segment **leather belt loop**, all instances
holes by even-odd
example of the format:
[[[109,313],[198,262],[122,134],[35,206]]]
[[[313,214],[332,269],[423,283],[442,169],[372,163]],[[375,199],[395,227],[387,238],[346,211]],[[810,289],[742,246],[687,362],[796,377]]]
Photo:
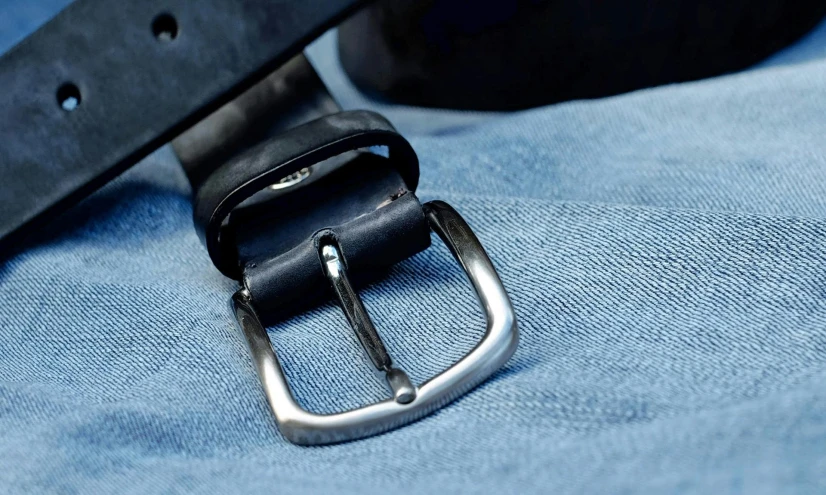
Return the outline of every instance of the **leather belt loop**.
[[[228,277],[240,279],[241,268],[229,249],[221,245],[226,220],[234,209],[260,191],[287,176],[348,152],[376,146],[386,146],[390,155],[385,160],[386,165],[396,170],[403,180],[405,191],[414,191],[418,181],[418,160],[410,144],[398,134],[389,122],[378,114],[365,111],[352,111],[326,116],[288,131],[252,149],[220,167],[204,181],[195,193],[194,204],[194,219],[196,228],[216,267]],[[295,193],[312,202],[312,196],[300,188]],[[388,191],[387,200],[402,192],[394,190]],[[346,170],[346,164],[342,164],[340,170]]]

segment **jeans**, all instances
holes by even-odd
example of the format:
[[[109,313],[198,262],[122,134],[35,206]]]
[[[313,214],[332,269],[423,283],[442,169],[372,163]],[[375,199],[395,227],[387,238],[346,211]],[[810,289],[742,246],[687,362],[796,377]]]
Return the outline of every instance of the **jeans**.
[[[236,286],[213,267],[192,226],[188,186],[170,150],[160,150],[53,223],[28,249],[0,265],[0,492],[93,493],[379,493],[822,493],[826,488],[826,48],[826,22],[804,40],[751,70],[696,82],[659,87],[605,99],[572,102],[510,114],[468,113],[402,107],[366,99],[345,79],[334,55],[334,34],[328,34],[309,49],[311,58],[344,108],[372,108],[386,114],[411,141],[421,158],[421,199],[445,199],[465,216],[489,253],[515,304],[523,339],[509,364],[471,393],[421,421],[380,436],[334,446],[307,448],[289,444],[279,433],[226,303]],[[437,239],[432,248],[397,266],[386,279],[362,291],[364,301],[396,362],[419,384],[469,351],[483,332],[482,314],[463,273]],[[372,373],[340,310],[331,302],[268,329],[300,405],[319,413],[339,411],[387,397],[384,384]],[[7,49],[67,1],[0,2],[0,47]]]

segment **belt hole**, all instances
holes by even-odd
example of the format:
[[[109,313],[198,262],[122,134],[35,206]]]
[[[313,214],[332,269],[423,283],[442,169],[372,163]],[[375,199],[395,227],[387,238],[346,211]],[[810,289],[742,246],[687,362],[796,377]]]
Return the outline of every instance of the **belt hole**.
[[[73,112],[80,104],[82,99],[79,88],[74,83],[65,83],[59,87],[57,91],[57,100],[60,107],[67,112]]]
[[[167,13],[162,13],[155,17],[152,23],[152,31],[157,40],[164,42],[168,42],[174,40],[178,34],[178,25],[176,19],[171,15]]]

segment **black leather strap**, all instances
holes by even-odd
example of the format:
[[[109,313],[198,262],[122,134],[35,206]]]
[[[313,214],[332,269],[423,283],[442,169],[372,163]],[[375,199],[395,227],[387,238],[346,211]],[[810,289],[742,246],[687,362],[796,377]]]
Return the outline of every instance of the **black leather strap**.
[[[305,45],[364,2],[360,0],[148,0],[125,2],[118,0],[78,0],[0,59],[0,177],[0,252],[7,252],[24,233],[87,195],[161,145],[206,116],[297,54]],[[58,97],[80,95],[80,104],[71,112],[61,108]]]

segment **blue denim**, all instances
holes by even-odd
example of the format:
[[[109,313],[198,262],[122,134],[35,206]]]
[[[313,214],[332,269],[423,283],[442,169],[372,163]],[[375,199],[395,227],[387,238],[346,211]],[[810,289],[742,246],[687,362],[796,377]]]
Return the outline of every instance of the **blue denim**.
[[[386,113],[413,142],[422,164],[420,198],[447,200],[465,216],[487,249],[515,303],[522,334],[521,346],[509,364],[481,387],[424,420],[376,438],[314,449],[291,445],[279,434],[226,303],[235,286],[212,266],[193,229],[187,184],[170,151],[164,148],[69,212],[24,252],[0,265],[0,492],[7,493],[407,493],[823,493],[826,489],[826,48],[826,22],[804,40],[751,70],[711,79],[644,90],[612,98],[573,102],[512,114],[479,114],[408,108],[367,100],[346,81],[333,54],[334,34],[323,37],[309,52],[325,80],[346,108],[368,107]],[[482,317],[469,285],[445,248],[436,240],[433,248],[397,266],[391,275],[362,294],[396,361],[420,383],[471,349],[482,332]],[[328,304],[268,329],[300,404],[316,412],[339,411],[387,396],[383,384],[373,375],[338,307]],[[6,49],[67,2],[0,2],[0,50]]]

